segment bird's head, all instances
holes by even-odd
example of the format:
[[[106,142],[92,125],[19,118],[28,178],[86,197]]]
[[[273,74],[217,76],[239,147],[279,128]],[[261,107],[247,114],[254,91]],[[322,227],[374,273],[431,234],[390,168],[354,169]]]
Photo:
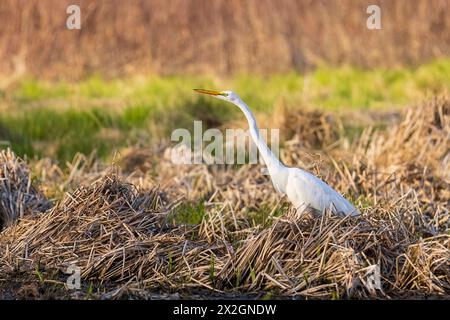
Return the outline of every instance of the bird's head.
[[[222,100],[228,101],[232,103],[236,103],[236,102],[240,101],[240,97],[235,93],[232,91],[227,90],[225,91],[217,91],[201,89],[194,89],[194,91],[198,92],[198,93],[210,95]]]

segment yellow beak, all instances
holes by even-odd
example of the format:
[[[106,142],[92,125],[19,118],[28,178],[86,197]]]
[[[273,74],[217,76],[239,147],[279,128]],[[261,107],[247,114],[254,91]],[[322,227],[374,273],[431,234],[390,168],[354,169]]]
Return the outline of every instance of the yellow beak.
[[[199,93],[211,95],[215,96],[220,95],[224,95],[220,92],[211,90],[199,89],[192,89],[195,91]]]

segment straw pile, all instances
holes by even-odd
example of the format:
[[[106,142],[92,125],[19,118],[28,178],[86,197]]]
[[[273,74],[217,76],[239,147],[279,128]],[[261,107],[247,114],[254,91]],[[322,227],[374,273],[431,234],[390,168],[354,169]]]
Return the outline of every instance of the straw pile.
[[[33,185],[28,166],[23,160],[17,157],[10,149],[0,150],[0,230],[4,227],[12,225],[18,219],[23,217],[27,214],[35,212],[40,212],[44,211],[49,207],[49,203],[46,199]]]
[[[298,295],[318,298],[343,297],[361,298],[376,297],[388,298],[407,293],[420,295],[433,294],[449,295],[450,291],[450,236],[445,234],[434,237],[421,238],[414,233],[414,228],[403,220],[403,216],[391,215],[381,219],[382,212],[371,210],[366,213],[368,218],[358,217],[353,219],[333,217],[326,215],[317,219],[302,217],[293,212],[276,219],[272,227],[251,234],[238,249],[233,259],[228,260],[223,270],[223,285],[229,288],[233,287],[253,291],[263,288],[284,295]],[[376,268],[380,271],[381,287],[375,288],[368,286],[370,272]],[[405,215],[413,213],[406,211]]]
[[[201,283],[206,269],[206,278],[211,254],[218,249],[201,241],[192,242],[182,229],[168,227],[165,222],[173,204],[168,204],[163,200],[164,195],[156,189],[141,193],[132,185],[122,182],[115,174],[109,174],[89,187],[81,187],[67,197],[45,215],[35,220],[25,220],[19,226],[10,229],[3,235],[12,241],[7,243],[4,258],[5,268],[11,270],[16,268],[17,258],[22,262],[20,267],[27,267],[28,263],[32,266],[37,261],[48,269],[55,268],[64,272],[68,266],[73,265],[81,268],[83,278],[104,281],[141,281],[149,287],[165,286],[170,287],[189,277]],[[205,271],[202,265],[206,265]]]

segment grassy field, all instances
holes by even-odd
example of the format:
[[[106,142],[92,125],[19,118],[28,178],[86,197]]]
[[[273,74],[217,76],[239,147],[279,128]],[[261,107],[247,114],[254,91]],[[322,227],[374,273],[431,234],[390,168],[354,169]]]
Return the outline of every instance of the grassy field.
[[[94,76],[80,82],[72,83],[61,82],[51,83],[30,79],[21,81],[11,88],[3,92],[0,104],[0,141],[4,147],[9,145],[20,155],[53,157],[63,162],[73,159],[77,151],[88,155],[95,149],[101,158],[112,158],[114,152],[127,145],[148,145],[169,138],[172,131],[177,128],[192,128],[193,120],[203,120],[205,127],[218,127],[242,117],[237,109],[211,99],[205,99],[193,93],[192,88],[201,87],[223,89],[232,89],[240,94],[253,110],[260,115],[269,115],[281,105],[298,110],[309,108],[331,111],[360,110],[396,110],[401,107],[445,91],[450,88],[450,59],[441,59],[416,68],[362,70],[348,67],[335,68],[324,67],[305,75],[295,73],[262,77],[243,75],[226,80],[183,77],[137,77],[125,79],[107,80]],[[350,121],[348,125],[358,126]]]
[[[0,223],[4,228],[0,235],[0,299],[72,298],[77,299],[249,297],[261,299],[294,297],[323,299],[414,298],[448,298],[450,294],[450,218],[449,213],[450,149],[450,60],[444,58],[416,68],[362,70],[348,67],[319,69],[305,75],[292,73],[264,78],[244,75],[228,79],[212,79],[181,77],[138,77],[110,80],[94,77],[76,83],[23,80],[1,92],[0,139],[3,150],[0,154]],[[343,218],[327,214],[317,218],[293,210],[287,200],[275,192],[267,175],[262,174],[261,165],[176,165],[169,160],[172,146],[168,141],[172,130],[181,127],[191,129],[193,120],[204,120],[204,127],[247,127],[243,117],[236,108],[212,99],[205,99],[191,92],[194,87],[235,90],[255,110],[261,127],[281,129],[281,159],[288,165],[307,169],[319,176],[354,203],[363,214],[354,218]],[[65,269],[74,264],[81,268],[81,290],[67,290]],[[375,266],[380,269],[381,289],[367,287],[367,272]]]

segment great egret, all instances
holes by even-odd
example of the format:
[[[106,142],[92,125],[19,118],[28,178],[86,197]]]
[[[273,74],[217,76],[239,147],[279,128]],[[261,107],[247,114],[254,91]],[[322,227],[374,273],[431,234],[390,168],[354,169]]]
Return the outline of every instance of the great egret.
[[[250,130],[250,134],[260,153],[268,169],[273,185],[278,192],[285,194],[297,210],[313,209],[317,213],[323,213],[325,209],[330,209],[333,213],[341,215],[356,215],[360,213],[349,201],[319,178],[308,172],[299,168],[295,168],[287,167],[274,155],[265,142],[260,136],[256,121],[248,106],[243,102],[237,94],[231,91],[216,91],[200,89],[193,89],[197,92],[213,96],[219,99],[230,102],[238,107],[244,114],[248,122]]]

